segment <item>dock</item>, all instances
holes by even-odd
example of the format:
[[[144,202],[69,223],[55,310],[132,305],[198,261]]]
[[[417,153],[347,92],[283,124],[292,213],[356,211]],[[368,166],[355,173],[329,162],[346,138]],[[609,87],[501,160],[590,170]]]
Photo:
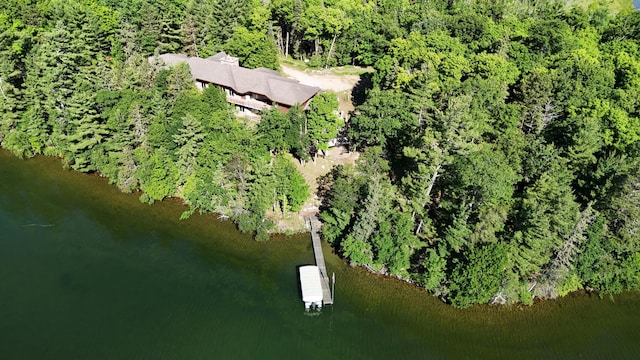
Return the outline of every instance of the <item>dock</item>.
[[[333,305],[333,297],[330,288],[330,279],[327,272],[319,234],[321,224],[314,213],[306,219],[309,221],[316,265],[320,271],[322,291],[323,301],[323,305]]]

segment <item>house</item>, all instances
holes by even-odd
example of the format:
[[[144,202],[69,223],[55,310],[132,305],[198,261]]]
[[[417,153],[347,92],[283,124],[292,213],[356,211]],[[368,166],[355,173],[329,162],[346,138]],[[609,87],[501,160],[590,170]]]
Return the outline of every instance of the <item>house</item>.
[[[250,114],[258,114],[261,109],[276,106],[286,113],[293,105],[300,105],[303,109],[307,108],[310,101],[320,90],[320,88],[301,84],[297,81],[283,77],[276,71],[264,68],[250,69],[239,66],[238,59],[221,52],[208,58],[191,57],[181,54],[164,54],[157,56],[165,66],[174,66],[182,62],[187,63],[190,67],[196,86],[201,89],[212,84],[218,86],[224,90],[228,102],[234,104],[239,112]],[[156,61],[155,57],[150,57],[149,62]]]

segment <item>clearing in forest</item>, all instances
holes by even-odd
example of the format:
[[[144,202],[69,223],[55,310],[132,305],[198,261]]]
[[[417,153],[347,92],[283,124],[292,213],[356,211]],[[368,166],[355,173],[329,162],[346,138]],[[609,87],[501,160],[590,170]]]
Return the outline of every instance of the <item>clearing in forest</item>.
[[[282,232],[293,231],[304,229],[304,218],[312,213],[317,213],[320,202],[316,195],[318,187],[317,179],[330,171],[334,165],[345,164],[354,164],[359,155],[357,152],[349,152],[344,146],[329,148],[325,157],[319,155],[315,161],[307,161],[304,166],[295,160],[297,168],[310,186],[311,197],[302,207],[301,211],[286,218],[275,218],[277,227]],[[281,64],[281,68],[284,75],[297,80],[304,85],[316,86],[324,90],[332,91],[337,94],[339,102],[339,110],[347,115],[354,109],[351,98],[353,89],[361,80],[361,74],[371,71],[370,69],[353,67],[343,68],[334,68],[319,70],[302,69],[294,64]]]

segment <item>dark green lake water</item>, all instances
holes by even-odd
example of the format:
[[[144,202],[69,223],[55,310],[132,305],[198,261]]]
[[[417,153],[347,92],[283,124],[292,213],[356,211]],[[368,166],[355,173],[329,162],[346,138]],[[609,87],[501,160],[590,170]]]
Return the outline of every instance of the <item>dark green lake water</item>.
[[[335,256],[327,253],[327,267],[337,275],[336,306],[326,308],[319,317],[305,316],[298,292],[296,266],[314,262],[309,236],[281,237],[262,244],[238,233],[229,222],[219,222],[209,216],[196,216],[186,221],[177,220],[184,207],[175,201],[149,206],[140,203],[135,195],[121,194],[103,179],[62,170],[58,160],[45,158],[19,160],[0,150],[0,359],[438,359],[442,358],[635,359],[640,356],[640,294],[623,294],[613,300],[578,294],[561,300],[536,304],[533,308],[484,306],[462,311],[453,309],[416,288],[394,280],[382,279],[345,265]]]

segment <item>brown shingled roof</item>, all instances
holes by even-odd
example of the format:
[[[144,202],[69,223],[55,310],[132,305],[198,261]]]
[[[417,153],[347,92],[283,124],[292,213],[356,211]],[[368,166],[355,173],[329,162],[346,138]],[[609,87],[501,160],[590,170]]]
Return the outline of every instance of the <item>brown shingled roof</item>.
[[[206,59],[195,57],[190,57],[180,54],[163,54],[159,56],[168,66],[174,66],[181,62],[185,62],[189,64],[192,76],[198,80],[233,89],[236,93],[241,94],[253,93],[262,95],[274,102],[288,106],[305,103],[321,90],[317,87],[300,84],[295,80],[285,78],[275,71],[263,68],[251,69],[221,63],[215,60],[216,56]]]

